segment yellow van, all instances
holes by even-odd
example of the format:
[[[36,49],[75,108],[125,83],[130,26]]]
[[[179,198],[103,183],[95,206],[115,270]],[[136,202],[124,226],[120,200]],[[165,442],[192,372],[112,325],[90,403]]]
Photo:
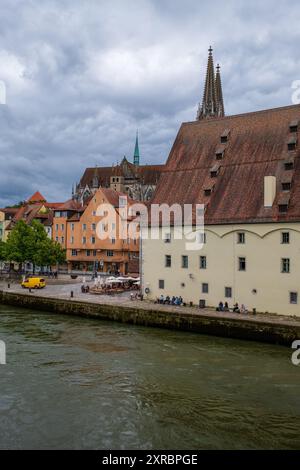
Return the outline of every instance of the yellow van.
[[[26,278],[21,284],[22,288],[31,288],[36,289],[34,288],[40,289],[45,287],[46,285],[45,279],[40,277],[29,277],[31,278]]]

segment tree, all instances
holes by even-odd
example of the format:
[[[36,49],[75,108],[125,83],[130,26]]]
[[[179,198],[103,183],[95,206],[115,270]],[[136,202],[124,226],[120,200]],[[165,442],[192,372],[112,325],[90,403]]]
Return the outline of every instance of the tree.
[[[5,253],[6,261],[14,262],[19,263],[20,266],[31,259],[33,251],[33,242],[32,231],[31,227],[26,224],[23,220],[19,220],[9,235],[5,248]]]
[[[5,254],[6,244],[2,241],[0,239],[0,262],[6,260],[6,252]]]
[[[4,254],[5,260],[19,263],[20,267],[24,263],[28,262],[33,264],[33,270],[35,270],[35,266],[51,266],[65,262],[65,252],[58,243],[48,238],[43,225],[39,222],[35,220],[29,226],[22,220],[17,222],[17,223],[10,234],[5,245]]]

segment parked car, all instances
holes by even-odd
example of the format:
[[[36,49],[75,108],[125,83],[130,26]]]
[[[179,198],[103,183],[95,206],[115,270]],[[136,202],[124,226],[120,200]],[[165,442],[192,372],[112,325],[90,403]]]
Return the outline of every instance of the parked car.
[[[21,284],[22,288],[26,288],[31,289],[29,288],[37,289],[41,289],[45,287],[46,285],[45,279],[40,277],[28,277],[30,278],[26,278]]]

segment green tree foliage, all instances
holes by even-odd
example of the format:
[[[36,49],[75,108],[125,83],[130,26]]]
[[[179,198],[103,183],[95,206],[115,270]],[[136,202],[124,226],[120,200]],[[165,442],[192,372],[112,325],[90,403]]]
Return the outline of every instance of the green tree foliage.
[[[16,262],[20,264],[27,262],[31,263],[35,266],[51,266],[65,262],[65,252],[58,243],[48,238],[43,225],[37,221],[33,221],[31,225],[27,225],[24,221],[20,220],[15,226],[9,236],[4,248],[4,259],[7,261]]]
[[[3,241],[0,241],[0,261],[5,261],[6,259],[6,255],[5,251],[6,245]]]

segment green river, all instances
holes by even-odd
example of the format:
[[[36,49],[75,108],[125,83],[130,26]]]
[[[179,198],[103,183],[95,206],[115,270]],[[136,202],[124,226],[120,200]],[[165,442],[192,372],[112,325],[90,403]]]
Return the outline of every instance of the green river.
[[[29,311],[0,305],[0,340],[5,341],[7,350],[6,365],[0,365],[0,449],[223,449],[300,449],[300,368],[291,364],[291,349],[277,346],[141,327],[135,327],[115,323]]]

